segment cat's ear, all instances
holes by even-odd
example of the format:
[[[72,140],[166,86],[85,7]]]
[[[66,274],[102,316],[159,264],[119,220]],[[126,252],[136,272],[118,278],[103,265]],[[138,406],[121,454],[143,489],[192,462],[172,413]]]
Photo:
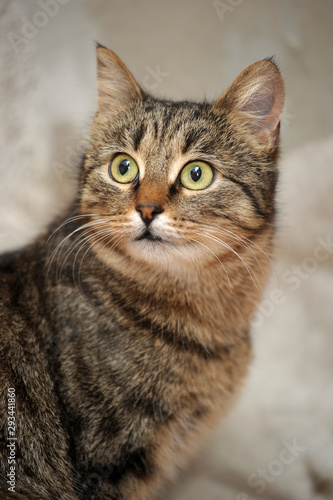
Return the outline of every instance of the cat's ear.
[[[262,60],[250,66],[241,73],[224,94],[213,103],[213,107],[220,110],[227,109],[229,113],[235,113],[242,121],[259,142],[270,150],[275,147],[279,135],[280,121],[283,109],[285,97],[284,86],[281,75],[275,63],[271,60]]]
[[[134,78],[122,62],[113,52],[102,46],[98,45],[96,50],[97,60],[98,103],[98,111],[102,114],[116,114],[130,105],[134,102],[142,99],[142,94],[140,89]]]

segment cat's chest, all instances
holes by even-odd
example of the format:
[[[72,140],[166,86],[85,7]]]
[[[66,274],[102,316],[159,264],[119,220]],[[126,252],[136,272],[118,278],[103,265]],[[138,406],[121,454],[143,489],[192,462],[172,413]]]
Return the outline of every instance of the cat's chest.
[[[102,464],[106,454],[111,463],[118,463],[123,452],[124,442],[131,449],[146,447],[157,440],[161,445],[161,455],[178,453],[179,457],[191,444],[201,424],[205,428],[213,406],[224,408],[245,372],[250,353],[247,340],[234,338],[232,344],[215,340],[222,339],[226,326],[221,315],[224,300],[215,298],[212,288],[200,294],[195,287],[171,289],[157,283],[152,294],[147,286],[136,284],[113,276],[103,287],[98,279],[82,280],[80,287],[67,285],[59,286],[48,295],[53,305],[53,337],[57,346],[53,354],[58,360],[53,373],[65,407],[71,416],[72,430],[79,461],[86,462],[92,448],[102,453],[93,459]],[[212,293],[210,309],[202,298]],[[136,430],[129,434],[128,429]]]
[[[170,339],[177,338],[209,345],[218,334],[228,330],[229,316],[232,309],[232,296],[217,280],[209,280],[205,277],[187,283],[181,280],[152,278],[129,280],[120,275],[112,275],[105,289],[93,280],[85,284],[83,291],[83,298],[90,316],[93,312],[98,322],[109,323],[111,331],[122,327],[129,331],[136,331],[138,335],[145,332],[154,333],[156,338]],[[240,307],[237,298],[233,301]]]
[[[179,286],[169,287],[164,283],[148,284],[127,282],[119,277],[112,276],[106,289],[97,279],[83,280],[80,287],[58,286],[49,294],[53,307],[54,328],[59,355],[75,368],[76,364],[86,367],[86,373],[92,373],[93,377],[108,377],[116,381],[128,376],[136,378],[136,372],[146,373],[152,379],[150,372],[158,373],[162,377],[172,378],[170,374],[175,373],[180,366],[197,370],[199,361],[205,363],[218,356],[225,347],[230,345],[228,338],[229,329],[228,314],[221,291],[206,283],[206,288],[201,290],[197,283],[194,287]]]

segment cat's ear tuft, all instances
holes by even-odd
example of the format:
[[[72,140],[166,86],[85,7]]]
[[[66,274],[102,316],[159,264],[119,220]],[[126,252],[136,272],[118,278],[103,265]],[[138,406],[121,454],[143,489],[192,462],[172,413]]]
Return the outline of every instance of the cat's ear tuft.
[[[134,103],[135,101],[142,100],[142,94],[140,89],[134,78],[123,63],[114,53],[103,46],[98,44],[96,49],[97,61],[98,102],[98,111],[102,114],[115,114]]]
[[[249,130],[256,136],[260,143],[269,149],[273,149],[277,143],[279,135],[280,122],[285,99],[284,84],[280,73],[276,65],[272,59],[260,61],[250,66],[242,72],[223,95],[213,103],[213,107],[219,109],[223,108],[231,112],[235,112],[244,122]]]

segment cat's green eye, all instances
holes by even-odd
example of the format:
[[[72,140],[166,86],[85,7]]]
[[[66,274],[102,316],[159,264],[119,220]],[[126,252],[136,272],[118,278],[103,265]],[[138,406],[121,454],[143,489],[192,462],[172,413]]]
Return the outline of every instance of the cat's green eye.
[[[112,178],[116,181],[120,183],[125,184],[135,181],[139,173],[139,169],[134,159],[130,156],[126,154],[118,154],[111,162],[109,166],[109,173]]]
[[[204,189],[209,186],[212,182],[214,177],[214,173],[212,167],[206,163],[201,161],[188,163],[182,170],[180,176],[180,181],[183,186],[188,189],[193,190],[200,190]]]

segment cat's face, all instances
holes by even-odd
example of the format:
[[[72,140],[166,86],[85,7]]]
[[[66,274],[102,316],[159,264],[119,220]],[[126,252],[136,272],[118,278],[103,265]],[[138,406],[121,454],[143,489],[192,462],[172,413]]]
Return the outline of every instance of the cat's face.
[[[81,183],[81,214],[90,214],[90,228],[93,232],[92,244],[97,247],[127,255],[136,260],[168,266],[207,266],[235,252],[265,226],[271,225],[273,214],[273,200],[276,177],[275,160],[279,121],[281,112],[274,109],[274,90],[268,96],[256,93],[251,102],[243,102],[243,115],[235,110],[232,93],[240,91],[231,87],[226,95],[211,104],[202,104],[183,102],[158,101],[143,95],[131,76],[114,55],[105,49],[99,48],[102,53],[99,62],[99,112],[96,116],[92,132],[91,146],[87,154]],[[271,77],[274,72],[279,76],[278,69],[271,63],[265,61]],[[257,108],[260,103],[264,109],[260,112]],[[251,103],[256,109],[254,114]],[[115,72],[121,73],[115,78]]]

